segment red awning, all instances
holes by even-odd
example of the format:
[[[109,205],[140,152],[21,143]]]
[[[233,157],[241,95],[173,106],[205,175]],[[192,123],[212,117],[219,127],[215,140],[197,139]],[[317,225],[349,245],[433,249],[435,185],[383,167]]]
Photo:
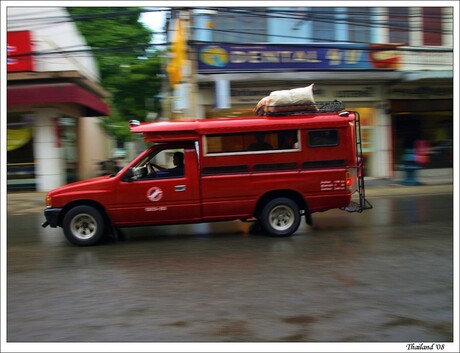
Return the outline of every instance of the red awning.
[[[109,113],[109,107],[102,99],[74,83],[55,83],[51,84],[22,85],[7,87],[7,102],[8,106],[21,105],[45,105],[61,103],[71,103],[81,105],[85,110],[84,117],[107,116]]]

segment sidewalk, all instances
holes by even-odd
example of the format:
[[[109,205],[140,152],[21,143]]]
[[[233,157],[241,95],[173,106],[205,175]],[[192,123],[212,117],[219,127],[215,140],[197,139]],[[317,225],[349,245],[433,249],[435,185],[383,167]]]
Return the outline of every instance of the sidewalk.
[[[382,196],[415,195],[449,193],[453,194],[453,176],[452,171],[445,171],[445,170],[437,174],[436,172],[428,172],[417,175],[416,179],[421,185],[406,185],[406,177],[404,173],[396,173],[395,178],[389,179],[379,179],[365,178],[365,182],[366,196]]]
[[[417,178],[421,185],[413,186],[403,185],[404,178],[386,179],[377,179],[365,178],[365,189],[367,198],[387,196],[399,196],[441,194],[453,194],[453,176],[448,174],[439,176],[421,176]],[[46,192],[27,192],[13,191],[7,193],[7,213],[17,215],[35,212],[42,212],[45,207],[45,200]]]
[[[421,181],[421,185],[412,186],[404,185],[398,180],[370,180],[365,182],[366,197],[391,196],[410,196],[436,194],[453,194],[453,182],[444,182],[438,183],[432,180]]]

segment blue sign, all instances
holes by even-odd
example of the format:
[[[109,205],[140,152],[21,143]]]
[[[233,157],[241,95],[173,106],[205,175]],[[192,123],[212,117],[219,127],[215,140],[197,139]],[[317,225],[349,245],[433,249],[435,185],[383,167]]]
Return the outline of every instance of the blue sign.
[[[198,73],[225,72],[289,70],[357,70],[388,69],[396,69],[399,64],[400,58],[394,46],[384,45],[380,46],[376,45],[326,44],[301,46],[297,45],[237,45],[215,44],[195,44],[196,51],[198,56]]]

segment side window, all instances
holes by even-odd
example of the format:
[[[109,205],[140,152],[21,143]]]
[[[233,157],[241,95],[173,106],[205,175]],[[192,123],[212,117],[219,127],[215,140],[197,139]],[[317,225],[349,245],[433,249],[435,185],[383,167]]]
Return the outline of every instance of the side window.
[[[334,129],[329,129],[325,130],[312,130],[308,132],[308,147],[330,147],[339,145],[339,139],[338,130]]]
[[[210,135],[205,136],[205,141],[204,146],[206,155],[221,154],[247,154],[255,151],[272,152],[294,150],[299,150],[298,135],[298,130],[283,130],[281,131],[265,131],[246,133],[241,133]]]
[[[162,178],[168,178],[185,177],[184,149],[164,149],[166,150],[156,151],[142,160],[132,169],[136,180],[140,180]]]

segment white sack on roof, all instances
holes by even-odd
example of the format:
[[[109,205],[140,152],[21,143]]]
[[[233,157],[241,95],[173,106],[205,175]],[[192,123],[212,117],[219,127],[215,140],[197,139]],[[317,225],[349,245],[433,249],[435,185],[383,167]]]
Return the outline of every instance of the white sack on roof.
[[[271,113],[308,110],[313,111],[317,110],[316,104],[313,95],[314,84],[311,84],[310,86],[288,90],[272,91],[269,96],[262,98],[256,106],[255,110],[258,115],[263,115],[266,113]]]
[[[268,100],[267,105],[272,106],[277,106],[300,105],[314,105],[315,101],[313,95],[313,90],[314,84],[311,84],[310,86],[288,90],[284,90],[274,91],[270,93]]]

